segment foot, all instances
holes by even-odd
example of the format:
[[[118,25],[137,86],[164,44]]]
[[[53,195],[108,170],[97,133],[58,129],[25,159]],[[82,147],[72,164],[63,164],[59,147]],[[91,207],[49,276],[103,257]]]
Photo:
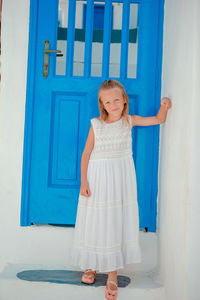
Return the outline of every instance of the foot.
[[[91,271],[93,270],[89,269],[85,271],[81,279],[82,282],[88,284],[93,284],[95,281],[96,271]]]
[[[113,300],[117,299],[118,293],[118,291],[117,280],[113,281],[115,280],[109,280],[108,278],[106,285],[105,294],[105,298],[109,300]]]

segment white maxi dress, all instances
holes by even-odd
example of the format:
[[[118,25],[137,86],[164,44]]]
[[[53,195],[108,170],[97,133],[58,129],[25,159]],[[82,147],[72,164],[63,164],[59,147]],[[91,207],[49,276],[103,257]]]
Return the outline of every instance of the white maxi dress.
[[[124,268],[126,264],[137,263],[141,263],[141,251],[139,241],[139,220],[137,194],[136,176],[134,163],[132,155],[132,132],[131,128],[127,123],[123,116],[120,120],[110,123],[100,121],[97,117],[90,120],[93,127],[95,138],[94,146],[88,164],[87,175],[87,179],[91,194],[89,197],[84,196],[79,194],[79,198],[77,210],[76,222],[74,230],[73,244],[71,248],[71,264],[81,270],[90,269],[100,272],[109,272]],[[128,115],[130,122],[132,116]]]

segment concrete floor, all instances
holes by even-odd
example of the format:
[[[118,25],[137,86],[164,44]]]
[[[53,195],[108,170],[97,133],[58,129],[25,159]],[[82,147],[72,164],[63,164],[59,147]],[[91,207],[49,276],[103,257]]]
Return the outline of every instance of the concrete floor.
[[[56,300],[54,299],[62,300],[66,299],[75,300],[75,299],[88,300],[92,299],[99,300],[105,299],[104,294],[105,286],[93,285],[87,286],[89,285],[82,284],[60,283],[48,282],[28,281],[20,279],[15,275],[18,273],[27,270],[72,270],[71,267],[56,265],[39,265],[17,264],[7,264],[2,273],[0,273],[0,300]],[[126,287],[118,287],[118,299],[135,300],[133,299],[142,300],[165,300],[165,292],[164,288],[160,282],[155,270],[149,271],[137,271],[133,272],[127,269],[118,271],[118,275],[129,277],[131,281]],[[108,274],[99,274],[99,279],[101,275],[105,276]],[[96,281],[98,284],[98,275]]]

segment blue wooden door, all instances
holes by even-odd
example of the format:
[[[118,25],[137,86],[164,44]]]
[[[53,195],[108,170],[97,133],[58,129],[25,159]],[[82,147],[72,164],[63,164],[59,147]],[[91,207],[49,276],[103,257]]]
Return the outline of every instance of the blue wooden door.
[[[145,116],[155,115],[159,109],[160,101],[160,88],[163,2],[158,0],[89,1],[61,0],[31,0],[30,17],[29,52],[24,150],[21,217],[21,226],[30,225],[34,223],[63,224],[71,225],[75,224],[80,184],[80,169],[81,157],[87,137],[91,118],[99,115],[97,96],[98,88],[104,79],[110,78],[117,79],[124,85],[129,96],[130,104],[129,113]],[[159,125],[147,127],[133,127],[133,151],[137,178],[140,227],[147,227],[149,231],[156,231],[158,147]],[[61,53],[49,53],[49,72],[44,74],[44,44],[48,40],[50,49],[59,49]],[[94,15],[98,13],[99,22],[94,21]],[[94,9],[102,4],[100,10],[100,14]]]

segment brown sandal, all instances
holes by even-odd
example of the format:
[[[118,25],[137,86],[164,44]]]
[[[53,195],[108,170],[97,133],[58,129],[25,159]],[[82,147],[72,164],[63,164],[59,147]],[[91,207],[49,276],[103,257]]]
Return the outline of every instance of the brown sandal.
[[[95,281],[96,271],[91,271],[93,270],[89,269],[87,270],[86,270],[82,276],[81,281],[82,283],[89,284],[93,284]],[[91,273],[92,274],[87,274],[87,273]]]

